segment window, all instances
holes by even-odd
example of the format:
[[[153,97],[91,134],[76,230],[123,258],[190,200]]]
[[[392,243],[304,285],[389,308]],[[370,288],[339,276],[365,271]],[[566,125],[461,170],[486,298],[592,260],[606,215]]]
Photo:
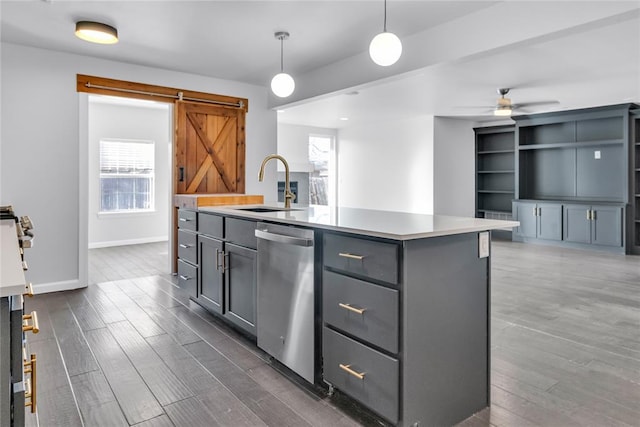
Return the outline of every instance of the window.
[[[309,176],[309,203],[317,205],[333,205],[335,201],[333,191],[334,186],[333,181],[334,170],[332,156],[333,158],[333,138],[329,136],[315,136],[309,135],[309,146],[308,153],[309,161],[312,167]]]
[[[100,212],[131,212],[154,211],[154,163],[155,143],[151,141],[107,140],[100,140],[100,197],[101,203]]]

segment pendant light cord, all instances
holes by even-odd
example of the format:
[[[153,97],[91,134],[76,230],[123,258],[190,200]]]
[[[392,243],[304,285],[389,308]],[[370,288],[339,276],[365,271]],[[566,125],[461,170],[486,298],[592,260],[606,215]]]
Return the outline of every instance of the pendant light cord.
[[[384,32],[387,32],[387,4],[386,0],[384,0]]]
[[[283,71],[283,45],[284,37],[280,37],[281,45],[281,74]]]

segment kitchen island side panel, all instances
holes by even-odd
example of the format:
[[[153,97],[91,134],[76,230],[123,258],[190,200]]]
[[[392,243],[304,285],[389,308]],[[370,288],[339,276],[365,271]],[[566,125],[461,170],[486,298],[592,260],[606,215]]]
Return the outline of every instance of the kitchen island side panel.
[[[417,425],[452,425],[489,406],[489,312],[488,303],[490,284],[490,258],[479,258],[478,243],[478,233],[463,234],[408,241],[404,242],[403,293],[403,350],[402,387],[403,391],[402,424],[406,426]]]

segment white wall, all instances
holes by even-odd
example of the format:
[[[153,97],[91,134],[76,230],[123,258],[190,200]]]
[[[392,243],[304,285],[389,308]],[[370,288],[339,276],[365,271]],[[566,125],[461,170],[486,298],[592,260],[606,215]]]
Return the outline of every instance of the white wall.
[[[89,248],[123,245],[168,240],[169,230],[171,180],[170,157],[171,131],[172,125],[170,104],[158,103],[154,106],[115,105],[111,103],[95,102],[89,101],[89,107],[89,235]],[[121,139],[153,141],[155,147],[154,212],[134,213],[112,213],[100,214],[100,182],[99,145],[101,139]],[[100,96],[91,96],[92,100]]]
[[[311,169],[308,158],[309,140],[309,135],[326,135],[336,137],[337,133],[336,129],[323,128],[289,124],[283,123],[278,123],[277,130],[277,147],[278,153],[286,158],[290,166],[291,171],[302,172],[309,172]],[[277,170],[281,171],[285,170],[279,161]]]
[[[403,120],[372,123],[368,125],[349,126],[338,131],[338,204],[342,206],[429,214],[433,214],[433,132],[434,120],[433,116],[422,116]]]
[[[249,102],[246,129],[246,192],[252,194],[265,194],[265,199],[276,200],[275,169],[266,174],[264,183],[259,183],[257,179],[260,163],[265,156],[276,150],[276,112],[266,108],[267,88],[225,80],[98,59],[90,57],[2,43],[0,47],[1,126],[0,204],[13,204],[19,215],[30,215],[34,222],[36,238],[35,246],[26,254],[30,267],[26,278],[33,282],[38,292],[86,285],[86,249],[88,244],[86,199],[88,191],[84,182],[88,176],[81,166],[88,161],[79,157],[87,140],[81,140],[80,135],[86,135],[86,110],[86,95],[76,93],[76,74],[85,74],[248,98]]]
[[[472,217],[475,216],[475,150],[474,145],[475,138],[473,128],[477,123],[470,121],[446,118],[436,117],[434,124],[434,214]]]

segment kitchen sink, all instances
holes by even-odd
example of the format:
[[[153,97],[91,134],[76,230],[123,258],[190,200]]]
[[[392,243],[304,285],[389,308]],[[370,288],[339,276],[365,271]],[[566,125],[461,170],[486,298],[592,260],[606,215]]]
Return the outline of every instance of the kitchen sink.
[[[274,212],[285,211],[297,211],[301,209],[284,208],[276,207],[261,206],[256,207],[236,208],[235,209],[235,210],[239,210],[246,211],[262,213]]]

